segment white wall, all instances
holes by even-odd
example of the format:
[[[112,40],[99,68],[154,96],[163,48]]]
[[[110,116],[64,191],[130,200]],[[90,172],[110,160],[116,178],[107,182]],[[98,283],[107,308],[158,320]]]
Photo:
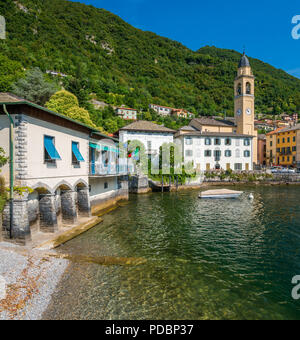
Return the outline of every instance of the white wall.
[[[3,115],[1,115],[0,118],[0,147],[3,148],[7,157],[9,156],[9,120],[7,116]],[[0,169],[1,170],[0,175],[4,177],[7,183],[8,183],[9,179],[9,166],[7,163],[5,166]]]
[[[73,186],[78,180],[83,179],[88,183],[89,167],[89,138],[88,134],[80,132],[47,122],[29,116],[25,116],[28,122],[27,127],[27,164],[28,166],[26,179],[27,185],[32,187],[38,182],[42,182],[46,184],[51,188],[55,187],[57,183],[63,180]],[[55,146],[62,160],[57,160],[54,164],[48,163],[44,161],[44,135],[50,136],[55,138]],[[79,149],[85,161],[77,165],[72,165],[72,141],[79,143]]]
[[[244,138],[236,137],[231,137],[231,146],[225,145],[225,141],[226,137],[210,137],[212,144],[210,145],[205,145],[205,138],[210,136],[180,136],[179,138],[183,144],[183,148],[184,158],[185,162],[193,162],[195,168],[200,167],[201,172],[206,170],[206,164],[210,162],[210,168],[214,169],[217,163],[215,160],[214,153],[215,150],[221,150],[221,157],[219,163],[222,169],[226,170],[228,162],[233,171],[235,163],[242,163],[242,170],[246,170],[246,164],[249,164],[249,170],[253,169],[252,139],[250,137],[250,146],[244,146]],[[185,141],[187,137],[192,137],[193,145],[187,145]],[[221,138],[221,145],[214,145],[214,138]],[[231,157],[225,157],[225,151],[230,149],[232,153]],[[205,150],[211,150],[211,157],[205,157]],[[186,150],[192,150],[193,154],[192,156],[186,156]],[[244,151],[246,150],[250,151],[250,157],[244,157]],[[236,150],[240,150],[240,157],[236,157]]]

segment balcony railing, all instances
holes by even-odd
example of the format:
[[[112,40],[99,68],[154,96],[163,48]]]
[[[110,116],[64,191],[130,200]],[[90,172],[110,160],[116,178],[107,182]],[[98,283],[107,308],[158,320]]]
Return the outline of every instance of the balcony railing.
[[[127,175],[129,170],[127,165],[122,165],[108,164],[106,165],[102,163],[92,163],[94,162],[90,163],[90,176],[110,176]]]

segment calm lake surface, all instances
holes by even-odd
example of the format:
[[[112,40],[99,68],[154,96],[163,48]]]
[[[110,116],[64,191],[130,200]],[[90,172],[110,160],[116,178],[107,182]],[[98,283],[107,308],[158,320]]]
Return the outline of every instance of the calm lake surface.
[[[251,203],[246,196],[236,200],[198,200],[198,191],[192,191],[179,193],[151,194],[144,196],[132,196],[128,205],[121,207],[104,218],[104,223],[68,243],[58,250],[64,253],[80,254],[96,256],[141,257],[147,259],[147,263],[136,266],[102,266],[95,264],[72,264],[60,284],[44,317],[58,319],[300,319],[300,301],[295,301],[291,298],[292,278],[296,275],[300,275],[300,186],[262,187],[236,187],[236,189],[254,193],[255,199]]]

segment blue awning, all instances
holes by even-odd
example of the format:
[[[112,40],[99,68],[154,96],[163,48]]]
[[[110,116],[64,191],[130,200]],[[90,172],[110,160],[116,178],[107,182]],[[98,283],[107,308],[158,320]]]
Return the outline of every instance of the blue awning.
[[[48,154],[52,161],[53,160],[61,160],[61,158],[55,147],[54,142],[54,138],[49,136],[44,136],[44,145]]]
[[[72,151],[74,154],[77,160],[77,161],[82,162],[84,162],[85,161],[79,150],[78,145],[78,143],[74,142],[72,142]]]

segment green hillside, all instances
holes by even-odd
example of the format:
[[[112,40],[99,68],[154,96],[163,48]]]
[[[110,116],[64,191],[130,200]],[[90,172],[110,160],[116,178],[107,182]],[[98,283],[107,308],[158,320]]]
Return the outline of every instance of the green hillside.
[[[0,90],[8,90],[12,82],[22,75],[22,69],[38,66],[42,71],[52,70],[61,72],[69,76],[62,80],[66,88],[80,97],[92,92],[97,94],[98,98],[117,105],[124,104],[146,110],[150,102],[169,106],[185,108],[197,114],[214,114],[226,110],[228,114],[233,114],[233,83],[240,54],[231,50],[224,50],[213,47],[204,47],[195,53],[177,42],[134,28],[115,15],[107,11],[82,4],[63,0],[0,0],[0,12],[7,20],[7,39],[0,41],[0,62],[9,64],[9,69],[0,65]],[[269,113],[292,112],[300,109],[300,81],[284,72],[260,61],[250,58],[256,78],[257,112]]]

